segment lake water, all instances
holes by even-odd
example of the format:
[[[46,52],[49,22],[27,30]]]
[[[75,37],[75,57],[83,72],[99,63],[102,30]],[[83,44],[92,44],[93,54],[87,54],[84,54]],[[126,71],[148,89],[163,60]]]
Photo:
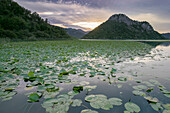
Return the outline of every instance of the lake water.
[[[32,42],[10,43],[2,45],[1,49],[0,77],[0,101],[1,99],[0,108],[0,113],[66,113],[64,112],[73,113],[86,113],[82,110],[89,109],[97,112],[88,112],[90,113],[123,113],[124,111],[129,112],[137,111],[141,113],[170,113],[170,71],[169,67],[170,63],[170,42],[151,42],[115,41],[81,41],[75,42],[57,41],[55,42]],[[27,102],[31,97],[29,99],[29,95],[34,93],[39,94],[38,102]],[[112,97],[120,100],[121,101],[111,100]],[[106,97],[97,97],[99,94]],[[127,104],[130,103],[136,104],[131,106]],[[76,86],[81,89],[75,89]],[[55,89],[59,86],[59,90]],[[16,92],[16,94],[12,94],[12,92]],[[83,89],[79,87],[83,87]]]

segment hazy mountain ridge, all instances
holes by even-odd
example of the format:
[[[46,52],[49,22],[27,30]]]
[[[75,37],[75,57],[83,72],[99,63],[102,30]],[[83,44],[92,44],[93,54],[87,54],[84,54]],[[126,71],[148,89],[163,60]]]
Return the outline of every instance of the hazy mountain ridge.
[[[89,32],[86,32],[80,29],[66,28],[63,29],[67,32],[68,36],[69,35],[76,38],[80,39],[81,38]]]
[[[15,2],[11,0],[0,0],[0,38],[12,40],[46,40],[65,39],[71,39],[71,38],[62,28],[58,27],[50,26],[52,25],[48,24],[48,20],[43,20],[36,12],[32,13],[28,10],[22,7]]]
[[[166,38],[170,39],[170,33],[163,33],[162,36],[164,36]]]
[[[149,23],[145,21],[143,22],[135,21],[126,16],[127,15],[121,14],[116,14],[112,16],[111,16],[108,20],[83,37],[83,39],[139,39],[143,40],[158,39],[167,39],[163,37],[163,36],[153,29],[153,28]]]

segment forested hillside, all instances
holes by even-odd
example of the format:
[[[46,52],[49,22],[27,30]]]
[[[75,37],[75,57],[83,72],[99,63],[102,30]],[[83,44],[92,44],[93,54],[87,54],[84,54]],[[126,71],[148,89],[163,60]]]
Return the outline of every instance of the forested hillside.
[[[71,37],[61,28],[52,26],[49,24],[47,19],[45,20],[40,17],[36,12],[30,13],[32,12],[22,7],[15,2],[11,0],[0,0],[0,38],[12,40],[46,40],[65,39],[70,39]]]

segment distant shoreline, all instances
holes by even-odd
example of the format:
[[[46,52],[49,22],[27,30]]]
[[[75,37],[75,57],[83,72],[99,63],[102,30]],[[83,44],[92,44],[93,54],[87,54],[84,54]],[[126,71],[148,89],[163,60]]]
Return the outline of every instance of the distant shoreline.
[[[165,42],[167,41],[170,42],[170,40],[127,40],[129,39],[125,40],[121,40],[107,39],[80,39],[78,40],[91,41],[147,41],[145,42],[153,41],[151,42],[155,41],[153,42],[160,42],[158,41]]]

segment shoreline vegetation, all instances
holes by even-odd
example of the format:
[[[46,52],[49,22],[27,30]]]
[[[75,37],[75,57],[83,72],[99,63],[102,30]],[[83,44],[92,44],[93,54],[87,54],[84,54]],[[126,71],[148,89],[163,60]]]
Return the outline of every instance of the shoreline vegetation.
[[[135,39],[137,40],[133,39],[135,40],[124,39],[120,40],[114,39],[80,39],[78,40],[85,41],[139,41],[152,42],[156,42],[154,41],[159,42],[170,42],[170,40],[166,39],[168,40],[158,40],[160,39],[156,40],[143,40]]]
[[[23,7],[21,7],[18,3],[11,0],[1,0],[0,3],[0,41],[23,41],[28,41],[47,40],[57,40],[70,39],[74,39],[73,37],[69,36],[66,32],[66,31],[59,27],[55,26],[49,24],[48,19],[45,19],[45,20],[40,17],[38,13],[34,12],[33,13]]]

